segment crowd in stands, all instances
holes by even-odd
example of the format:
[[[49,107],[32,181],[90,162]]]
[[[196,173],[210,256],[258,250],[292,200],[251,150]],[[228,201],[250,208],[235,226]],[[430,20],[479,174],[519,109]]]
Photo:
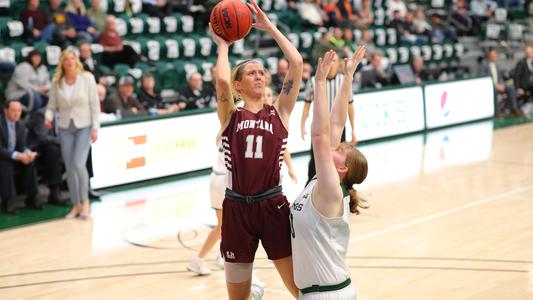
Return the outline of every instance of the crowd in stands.
[[[160,80],[170,66],[181,66],[196,57],[187,57],[188,44],[183,37],[194,37],[197,41],[206,36],[210,10],[217,0],[149,0],[109,2],[105,0],[27,0],[27,4],[20,11],[25,46],[36,46],[19,60],[19,53],[10,60],[0,55],[0,82],[4,82],[2,128],[19,122],[18,109],[22,110],[24,122],[20,122],[29,132],[21,151],[37,151],[45,157],[59,156],[58,133],[39,125],[43,120],[57,63],[53,64],[48,52],[37,46],[42,43],[76,51],[85,70],[94,76],[101,113],[117,119],[143,115],[159,115],[203,108],[215,108],[216,102],[212,73],[211,45],[206,40],[207,56],[199,60],[205,67],[189,69],[170,79],[174,84],[172,93],[166,93],[168,80]],[[352,55],[358,45],[366,45],[366,56],[354,79],[354,92],[360,89],[372,89],[399,84],[418,84],[427,81],[458,77],[467,72],[471,75],[488,74],[493,79],[495,93],[504,98],[505,105],[515,117],[523,116],[519,106],[533,96],[533,47],[525,45],[524,56],[508,74],[498,63],[498,49],[486,49],[487,55],[480,60],[479,70],[467,70],[449,62],[460,60],[461,52],[456,44],[461,36],[481,35],[485,24],[494,18],[497,8],[525,9],[524,0],[456,0],[448,6],[442,1],[375,0],[263,0],[258,3],[281,15],[294,17],[278,18],[280,23],[296,19],[297,24],[288,28],[297,32],[311,32],[312,42],[308,53],[304,53],[305,63],[303,81],[300,92],[300,100],[308,100],[312,84],[313,66],[318,58],[331,49],[335,50],[341,59]],[[128,41],[128,35],[123,33],[124,18],[132,18],[140,10],[144,16],[158,18],[168,35],[162,40],[167,54],[157,59]],[[51,190],[49,203],[62,203],[59,194],[61,159],[42,159],[47,166],[23,171],[38,172],[46,179]],[[288,69],[288,61],[276,56],[274,61],[265,60],[271,73],[271,85],[275,95],[281,92],[283,79]],[[179,41],[170,33],[174,23],[164,18],[175,15],[192,16],[195,24]],[[12,138],[10,133],[2,136],[2,151],[13,151]],[[12,156],[2,152],[0,171],[4,171],[6,161],[12,161]],[[30,165],[36,158],[29,155],[19,159],[20,165]],[[120,2],[124,7],[119,14],[109,6]],[[410,77],[398,71],[399,65],[408,66]],[[0,10],[0,15],[14,15],[6,8]],[[456,52],[454,57],[441,54],[449,51]],[[183,49],[172,51],[178,41]],[[29,195],[27,203],[33,206],[33,195]],[[430,52],[429,56],[419,47],[427,47]],[[434,6],[434,2],[444,4],[438,10]],[[0,187],[7,185],[3,174]],[[140,69],[141,73],[130,72],[133,68]],[[205,45],[193,45],[192,51]],[[187,18],[180,27],[187,28]],[[243,58],[239,53],[233,62]],[[125,73],[120,71],[122,66],[127,66]],[[16,125],[16,137],[21,129]],[[12,195],[4,190],[2,195]]]

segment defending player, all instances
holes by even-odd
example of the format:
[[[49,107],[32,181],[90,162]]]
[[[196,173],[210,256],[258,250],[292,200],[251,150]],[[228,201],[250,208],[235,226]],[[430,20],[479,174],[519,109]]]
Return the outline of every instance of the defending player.
[[[358,214],[359,199],[352,185],[362,183],[367,174],[367,160],[351,143],[340,143],[342,133],[346,120],[349,99],[354,72],[365,53],[365,47],[359,47],[353,57],[344,60],[344,77],[340,91],[336,96],[330,116],[327,103],[326,86],[326,77],[332,64],[335,53],[331,51],[327,52],[323,59],[319,59],[316,74],[315,100],[311,130],[317,174],[309,183],[293,204],[291,210],[293,262],[296,286],[300,289],[299,299],[327,300],[356,299],[356,293],[350,279],[350,271],[345,261],[350,233],[350,212]],[[346,189],[349,196],[342,193]]]

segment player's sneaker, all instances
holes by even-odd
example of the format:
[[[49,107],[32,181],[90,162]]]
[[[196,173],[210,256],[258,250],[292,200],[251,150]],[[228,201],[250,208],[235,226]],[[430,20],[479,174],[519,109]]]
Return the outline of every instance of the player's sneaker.
[[[211,274],[211,270],[208,268],[207,264],[204,259],[198,258],[193,258],[195,259],[191,260],[187,268],[190,271],[195,273],[199,275],[207,275]]]
[[[215,260],[216,262],[216,264],[219,268],[223,270],[224,268],[224,262],[225,262],[223,257],[221,255],[219,251]]]
[[[252,277],[252,282],[251,289],[252,299],[255,300],[261,300],[264,294],[264,285],[257,277],[253,276]]]

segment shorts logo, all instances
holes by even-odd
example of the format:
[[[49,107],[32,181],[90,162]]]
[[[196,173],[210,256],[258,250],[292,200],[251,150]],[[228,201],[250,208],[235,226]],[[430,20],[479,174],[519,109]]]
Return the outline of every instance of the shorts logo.
[[[226,253],[225,258],[228,259],[235,259],[235,255],[234,253],[230,251],[226,251]]]

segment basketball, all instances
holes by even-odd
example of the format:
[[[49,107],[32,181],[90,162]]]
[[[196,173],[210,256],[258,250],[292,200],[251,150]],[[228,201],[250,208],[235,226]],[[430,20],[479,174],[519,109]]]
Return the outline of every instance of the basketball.
[[[242,0],[223,0],[216,5],[211,11],[210,20],[213,29],[215,33],[227,41],[232,42],[241,39],[247,35],[252,27],[252,12]]]

